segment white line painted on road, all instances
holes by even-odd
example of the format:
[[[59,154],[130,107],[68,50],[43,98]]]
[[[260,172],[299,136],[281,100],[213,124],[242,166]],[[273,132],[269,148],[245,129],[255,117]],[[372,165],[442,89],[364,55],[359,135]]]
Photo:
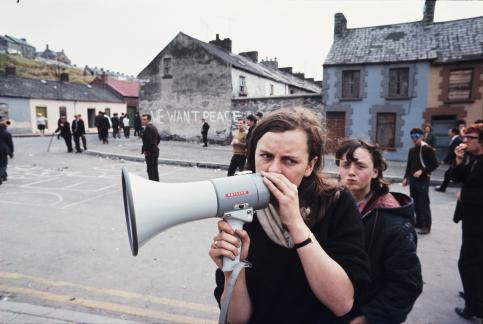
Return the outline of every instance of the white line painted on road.
[[[63,196],[59,194],[51,192],[5,192],[7,193],[2,193],[1,200],[0,198],[0,203],[4,203],[20,205],[33,206],[54,206],[60,204],[63,200]],[[25,195],[35,195],[37,198],[39,195],[43,195],[50,196],[48,195],[54,196],[57,200],[50,203],[46,202],[42,200],[41,202],[37,203],[25,202],[10,200],[5,200],[6,197],[7,199],[10,195],[11,196],[15,198],[20,196],[21,197],[25,197]]]
[[[70,208],[70,207],[84,203],[90,201],[100,198],[104,196],[120,192],[121,190],[122,189],[118,189],[116,190],[107,192],[103,194],[97,195],[97,196],[82,200],[66,205],[61,208],[62,209]]]
[[[78,186],[87,182],[88,181],[79,181],[81,182],[74,183],[70,185],[62,187],[63,188],[59,188],[57,189],[61,189],[63,190],[72,188]]]

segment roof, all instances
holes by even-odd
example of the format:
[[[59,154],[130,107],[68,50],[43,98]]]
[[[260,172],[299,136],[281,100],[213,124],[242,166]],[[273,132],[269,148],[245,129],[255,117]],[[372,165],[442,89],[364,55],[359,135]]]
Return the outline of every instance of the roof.
[[[203,42],[184,33],[180,32],[177,37],[181,35],[187,37],[213,55],[217,57],[226,63],[235,67],[262,77],[303,89],[317,93],[321,93],[321,88],[316,85],[315,83],[304,80],[287,73],[285,73],[277,69],[273,69],[266,67],[261,64],[256,63],[247,58],[227,51],[213,44]]]
[[[111,91],[103,87],[94,86],[77,83],[54,81],[49,81],[12,76],[0,75],[0,97],[33,98],[72,101],[97,102],[105,102],[122,103],[123,101]]]
[[[333,65],[392,62],[413,61],[424,61],[429,60],[439,63],[458,61],[466,61],[478,59],[483,59],[483,17],[433,23],[414,22],[362,28],[346,29],[341,36],[335,36],[331,49],[323,65]]]
[[[120,80],[111,79],[107,78],[106,84],[116,91],[117,92],[124,97],[139,97],[140,85],[136,82]]]
[[[6,38],[15,43],[19,43],[18,44],[29,46],[32,47],[34,47],[25,41],[25,40],[13,37],[14,36],[5,35],[5,39]]]

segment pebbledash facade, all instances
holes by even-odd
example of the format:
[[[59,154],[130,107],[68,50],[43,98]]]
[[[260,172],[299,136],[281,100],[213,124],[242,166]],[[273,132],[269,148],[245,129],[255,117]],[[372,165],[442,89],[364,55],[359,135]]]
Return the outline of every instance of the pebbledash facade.
[[[422,21],[364,28],[347,29],[347,21],[342,13],[335,14],[334,43],[324,63],[324,79],[323,96],[329,132],[332,137],[342,137],[359,138],[378,144],[386,150],[385,157],[392,160],[405,160],[409,149],[412,145],[409,134],[411,128],[420,127],[426,123],[432,123],[439,155],[443,155],[449,140],[447,134],[448,129],[455,126],[456,120],[463,119],[470,123],[482,118],[483,108],[481,95],[483,91],[482,79],[483,49],[483,17],[433,23],[435,1],[426,1]]]
[[[209,139],[218,142],[226,142],[231,136],[231,130],[236,119],[258,111],[267,112],[283,107],[306,106],[322,114],[321,89],[312,79],[305,79],[304,74],[291,74],[291,68],[278,68],[277,60],[269,60],[258,62],[258,52],[248,52],[237,54],[231,53],[231,40],[227,38],[222,40],[218,37],[208,44],[180,32],[152,61],[137,77],[143,82],[140,93],[140,113],[151,113],[154,122],[163,137],[185,140],[195,140],[200,137],[201,119],[205,118],[210,125]]]

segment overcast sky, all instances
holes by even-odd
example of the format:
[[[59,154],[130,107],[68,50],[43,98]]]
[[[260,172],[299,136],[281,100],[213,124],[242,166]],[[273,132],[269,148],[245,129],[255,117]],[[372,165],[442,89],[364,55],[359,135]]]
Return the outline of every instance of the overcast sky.
[[[0,0],[0,35],[9,35],[25,39],[39,51],[44,49],[47,43],[51,49],[58,51],[63,49],[72,62],[78,66],[88,65],[128,74],[137,75],[180,31],[205,42],[214,39],[217,33],[223,38],[229,37],[232,41],[232,48],[235,53],[255,50],[259,52],[259,59],[276,57],[280,67],[292,66],[295,72],[300,72],[319,81],[322,77],[322,65],[333,41],[333,17],[336,12],[343,12],[350,28],[380,25],[422,20],[424,0],[345,1],[313,0],[106,0],[19,0]],[[483,16],[483,1],[442,1],[436,3],[435,22],[479,16]]]

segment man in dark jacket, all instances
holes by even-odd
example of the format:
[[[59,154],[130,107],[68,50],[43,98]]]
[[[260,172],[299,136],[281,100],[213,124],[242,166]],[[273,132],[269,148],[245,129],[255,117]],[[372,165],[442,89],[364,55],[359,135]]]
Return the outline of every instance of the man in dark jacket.
[[[139,113],[136,113],[134,117],[133,125],[134,129],[134,136],[142,137],[142,132],[143,131],[142,126],[142,121],[140,116]]]
[[[451,128],[448,132],[449,137],[451,138],[450,143],[448,149],[448,153],[444,159],[444,163],[449,165],[448,169],[445,173],[443,183],[439,186],[435,188],[436,191],[441,192],[445,192],[448,185],[450,181],[450,174],[451,166],[454,160],[455,156],[454,150],[458,145],[462,143],[462,140],[460,136],[460,130],[457,128]]]
[[[483,314],[483,221],[482,213],[483,203],[483,126],[473,125],[465,129],[462,143],[455,150],[455,158],[451,172],[451,179],[458,182],[463,182],[460,194],[458,200],[460,210],[457,221],[462,220],[462,242],[458,264],[461,279],[464,291],[463,296],[465,300],[465,308],[456,307],[455,312],[459,315],[467,319],[474,316],[482,318]]]
[[[155,181],[159,181],[158,167],[158,163],[159,151],[158,145],[160,141],[160,137],[157,128],[152,124],[151,119],[151,115],[145,113],[142,117],[142,122],[145,127],[142,138],[143,144],[142,148],[142,152],[145,156],[145,160],[147,165],[147,171],[149,180]]]
[[[95,118],[94,122],[96,129],[97,127],[98,132],[98,136],[99,140],[102,140],[101,130],[100,127],[100,123],[103,118],[104,117],[102,112],[100,110]]]
[[[253,130],[256,125],[257,121],[257,118],[252,114],[251,114],[246,117],[247,127],[248,125],[248,130],[246,138],[247,146],[248,144]]]
[[[7,181],[7,175],[8,156],[13,159],[14,148],[11,134],[7,130],[7,121],[2,119],[0,116],[0,186],[3,181]]]
[[[210,127],[208,123],[206,122],[204,118],[202,120],[202,126],[201,131],[203,143],[204,143],[203,147],[207,147],[207,137],[208,131]]]
[[[416,217],[416,223],[415,227],[420,228],[419,234],[429,234],[431,229],[432,222],[431,217],[429,194],[430,175],[438,166],[438,164],[434,150],[422,140],[424,133],[422,129],[418,128],[413,128],[410,132],[410,136],[415,146],[409,150],[406,169],[402,185],[406,186],[409,182],[410,194],[414,201]]]
[[[110,124],[109,117],[104,115],[106,114],[102,112],[101,113],[102,118],[99,119],[98,129],[99,129],[101,136],[101,137],[103,144],[108,144],[108,132],[111,126]]]
[[[117,138],[116,137],[120,139],[119,129],[120,127],[120,120],[118,116],[118,113],[114,113],[112,118],[111,118],[113,133],[113,138]]]
[[[72,145],[72,135],[69,122],[67,120],[65,116],[62,116],[58,127],[55,131],[55,133],[61,132],[60,133],[60,137],[61,135],[64,139],[69,153],[73,152]]]
[[[80,114],[76,115],[75,114],[75,118],[72,124],[72,132],[74,140],[75,145],[76,153],[81,153],[82,151],[81,147],[80,146],[80,138],[85,135],[85,126]],[[82,143],[84,144],[84,148],[86,148],[86,143]],[[85,140],[85,137],[82,139]]]

